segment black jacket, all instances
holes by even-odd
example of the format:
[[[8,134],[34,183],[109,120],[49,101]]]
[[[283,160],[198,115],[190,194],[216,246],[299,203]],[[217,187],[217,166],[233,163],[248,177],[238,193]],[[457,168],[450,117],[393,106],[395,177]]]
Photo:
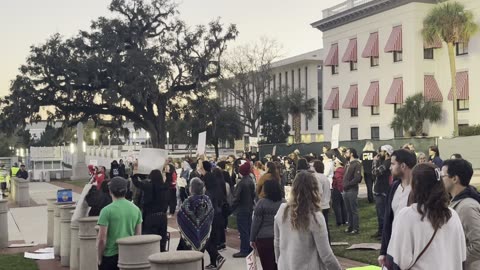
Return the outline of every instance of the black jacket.
[[[376,178],[375,184],[374,186],[374,190],[373,190],[376,195],[382,195],[386,196],[387,195],[390,188],[390,180],[391,174],[390,167],[391,163],[390,159],[385,159],[387,160],[374,160],[373,163],[372,169],[372,173]]]
[[[125,164],[119,164],[119,174],[121,177],[128,178],[126,174],[126,169]]]
[[[119,165],[115,163],[112,162],[111,164],[110,173],[109,171],[110,179],[111,179],[117,176],[121,176],[120,171]]]
[[[106,193],[101,190],[97,190],[97,186],[92,186],[85,198],[85,199],[87,203],[91,208],[88,214],[88,216],[99,216],[100,212],[105,206],[109,205],[112,201],[110,194]]]
[[[234,198],[231,211],[232,212],[236,210],[243,213],[248,212],[250,213],[253,212],[255,195],[256,195],[255,190],[255,184],[250,176],[244,176],[237,185],[235,189]]]
[[[16,173],[16,177],[26,179],[28,178],[28,171],[24,171],[20,170]]]
[[[356,160],[349,162],[346,167],[344,176],[343,181],[344,192],[351,191],[357,191],[358,193],[359,187],[359,183],[361,182],[362,178],[361,169],[362,171],[362,166],[359,160]]]
[[[372,172],[372,165],[374,157],[377,155],[377,152],[373,151],[365,151],[361,153],[361,158],[364,171],[364,174],[371,174]]]
[[[148,215],[161,212],[166,213],[168,207],[169,197],[169,188],[167,183],[159,184],[154,184],[148,180],[141,181],[137,176],[133,176],[132,181],[135,186],[143,191],[143,195],[140,203],[142,207],[144,216],[148,216]]]
[[[392,208],[392,201],[396,191],[400,185],[401,184],[401,180],[395,180],[393,183],[391,188],[386,198],[385,212],[384,221],[384,225],[382,235],[382,239],[381,246],[380,255],[386,255],[392,232],[392,229],[394,217],[394,212]]]

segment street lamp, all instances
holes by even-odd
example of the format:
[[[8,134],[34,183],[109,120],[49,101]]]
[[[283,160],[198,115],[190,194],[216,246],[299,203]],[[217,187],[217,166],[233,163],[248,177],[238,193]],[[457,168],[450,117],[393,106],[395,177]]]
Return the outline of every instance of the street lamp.
[[[169,133],[167,130],[166,134],[167,140],[167,152],[169,148]]]
[[[146,136],[147,140],[146,141],[147,149],[149,145],[148,142],[148,141],[150,137],[149,131],[148,133],[147,131]]]
[[[96,133],[95,131],[92,132],[93,146],[95,147]]]
[[[73,154],[74,154],[75,150],[75,147],[73,142],[71,142],[70,145],[70,153]]]

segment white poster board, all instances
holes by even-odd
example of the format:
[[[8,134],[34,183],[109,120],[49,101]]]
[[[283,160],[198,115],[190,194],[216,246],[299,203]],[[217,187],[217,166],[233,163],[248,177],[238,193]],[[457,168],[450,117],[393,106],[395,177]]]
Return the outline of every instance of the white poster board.
[[[206,131],[203,131],[205,132],[199,133],[198,138],[197,150],[196,154],[199,155],[204,155],[206,151]]]
[[[276,145],[275,145],[272,150],[272,156],[275,156],[276,154]]]
[[[336,124],[332,126],[331,144],[331,149],[334,149],[339,147],[339,138],[340,124]]]
[[[249,146],[252,147],[258,147],[258,137],[249,137]]]
[[[151,148],[141,148],[138,159],[138,174],[149,174],[152,170],[157,169],[162,170],[168,156],[168,150],[163,149]]]
[[[256,253],[255,248],[246,258],[247,270],[257,270],[256,257]]]

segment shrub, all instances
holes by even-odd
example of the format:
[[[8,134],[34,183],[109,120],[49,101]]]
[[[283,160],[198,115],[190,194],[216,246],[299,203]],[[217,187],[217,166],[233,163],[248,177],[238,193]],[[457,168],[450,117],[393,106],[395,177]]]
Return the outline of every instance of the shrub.
[[[459,131],[459,135],[462,136],[469,136],[480,135],[480,125],[476,125],[472,126],[460,126]]]

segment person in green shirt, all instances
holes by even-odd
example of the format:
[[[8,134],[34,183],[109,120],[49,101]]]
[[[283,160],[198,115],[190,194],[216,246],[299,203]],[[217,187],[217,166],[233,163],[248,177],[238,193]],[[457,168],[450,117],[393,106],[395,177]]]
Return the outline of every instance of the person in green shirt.
[[[114,177],[109,184],[109,190],[112,197],[112,203],[102,209],[100,213],[98,221],[99,229],[97,240],[98,262],[98,270],[115,270],[119,269],[117,265],[118,263],[118,246],[116,242],[118,239],[141,234],[142,215],[140,209],[131,202],[125,199],[127,189],[128,181],[122,177]]]

